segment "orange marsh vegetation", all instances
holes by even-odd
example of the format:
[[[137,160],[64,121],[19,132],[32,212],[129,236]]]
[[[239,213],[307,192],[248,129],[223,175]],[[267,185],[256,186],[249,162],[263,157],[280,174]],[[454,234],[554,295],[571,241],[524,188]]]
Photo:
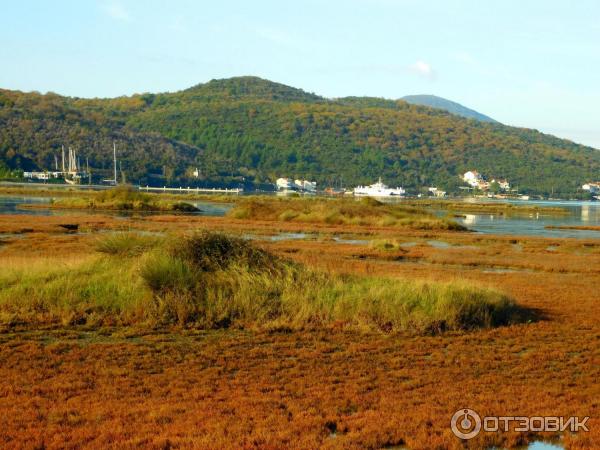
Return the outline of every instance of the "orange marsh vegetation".
[[[5,448],[380,448],[406,445],[410,449],[465,448],[449,429],[450,416],[459,408],[469,407],[484,415],[541,415],[590,416],[589,433],[563,434],[562,441],[567,448],[586,449],[600,448],[600,289],[600,240],[552,239],[480,235],[461,232],[399,229],[394,226],[327,223],[296,223],[292,221],[174,216],[153,216],[122,219],[101,215],[69,217],[0,216],[0,267],[34,264],[42,259],[53,265],[74,265],[94,251],[99,235],[111,230],[138,230],[155,233],[179,233],[193,229],[224,230],[234,234],[259,236],[258,246],[304,265],[332,272],[440,281],[464,280],[504,291],[522,305],[538,312],[540,320],[511,326],[430,336],[407,333],[364,332],[333,327],[323,330],[200,330],[183,327],[155,328],[108,326],[96,327],[71,325],[42,329],[16,324],[4,327],[0,339],[0,445]],[[518,446],[541,437],[540,433],[481,434],[465,445],[470,448]],[[303,239],[272,240],[268,237],[282,232],[307,234]],[[79,224],[77,233],[60,226],[65,224]]]

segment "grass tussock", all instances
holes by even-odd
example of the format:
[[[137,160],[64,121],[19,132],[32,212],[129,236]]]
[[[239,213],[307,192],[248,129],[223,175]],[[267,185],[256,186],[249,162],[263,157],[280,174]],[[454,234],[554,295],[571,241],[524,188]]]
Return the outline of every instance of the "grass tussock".
[[[369,246],[374,249],[385,251],[397,251],[403,249],[402,245],[407,243],[403,241],[396,239],[375,239],[369,242]]]
[[[23,206],[31,208],[37,207],[63,209],[81,209],[104,210],[133,211],[147,211],[182,212],[196,212],[200,210],[190,204],[185,202],[162,198],[157,195],[146,194],[139,191],[130,186],[124,185],[89,195],[79,197],[64,197],[52,200],[50,204],[28,204]]]
[[[387,204],[371,198],[364,198],[359,200],[351,199],[293,198],[255,198],[239,200],[229,212],[229,216],[236,219],[257,220],[269,220],[305,223],[320,223],[334,225],[353,225],[394,227],[423,230],[466,230],[466,228],[451,219],[437,217],[422,209],[401,204]]]
[[[101,253],[131,257],[132,256],[138,256],[147,251],[158,246],[165,239],[160,236],[151,234],[144,234],[133,232],[114,232],[100,238],[96,244],[96,250]]]
[[[79,263],[66,266],[48,264],[29,267],[25,265],[0,273],[0,312],[3,323],[44,322],[59,324],[145,324],[153,326],[177,325],[204,329],[229,327],[275,329],[306,329],[336,326],[391,332],[435,333],[492,327],[521,321],[524,317],[519,307],[508,297],[496,291],[463,283],[429,283],[385,278],[330,274],[305,267],[280,258],[241,239],[215,233],[204,232],[176,239],[167,240],[121,233],[106,237],[97,247],[105,256],[89,256]]]

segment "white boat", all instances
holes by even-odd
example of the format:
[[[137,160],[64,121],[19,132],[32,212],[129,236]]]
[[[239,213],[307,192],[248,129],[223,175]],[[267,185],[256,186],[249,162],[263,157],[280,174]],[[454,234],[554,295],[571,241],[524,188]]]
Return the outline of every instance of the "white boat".
[[[402,187],[390,188],[382,182],[380,177],[378,182],[369,186],[359,186],[354,189],[354,195],[359,196],[382,197],[401,196],[405,195],[405,191]]]

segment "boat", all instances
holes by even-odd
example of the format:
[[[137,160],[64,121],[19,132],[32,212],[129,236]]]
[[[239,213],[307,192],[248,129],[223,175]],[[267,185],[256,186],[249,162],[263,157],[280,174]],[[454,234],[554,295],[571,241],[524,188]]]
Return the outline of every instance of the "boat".
[[[379,178],[378,182],[369,186],[359,186],[354,189],[354,195],[357,196],[384,197],[400,197],[405,195],[406,191],[402,187],[390,188],[381,181],[381,178]]]

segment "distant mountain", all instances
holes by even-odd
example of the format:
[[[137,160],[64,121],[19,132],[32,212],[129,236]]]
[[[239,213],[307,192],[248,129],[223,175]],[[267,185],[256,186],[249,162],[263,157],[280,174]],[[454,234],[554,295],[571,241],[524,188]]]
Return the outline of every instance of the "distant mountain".
[[[76,148],[82,160],[89,163],[96,177],[112,177],[112,142],[116,140],[120,166],[130,182],[154,185],[193,186],[197,184],[253,185],[275,181],[280,175],[315,180],[320,187],[342,183],[346,186],[375,182],[380,175],[388,185],[402,186],[413,192],[425,186],[437,186],[449,192],[458,192],[462,183],[458,176],[469,170],[477,170],[488,178],[506,178],[522,192],[570,196],[575,194],[583,183],[596,178],[600,170],[600,151],[529,129],[467,119],[436,108],[411,104],[405,101],[366,97],[329,99],[278,83],[254,77],[238,77],[211,81],[174,93],[148,93],[111,99],[86,99],[65,97],[55,94],[26,93],[0,89],[0,164],[12,169],[52,169],[63,145]],[[197,168],[200,177],[192,176]]]
[[[443,110],[462,117],[473,119],[483,122],[498,123],[497,121],[485,115],[464,106],[458,103],[433,95],[410,95],[401,98],[410,104],[426,106]]]

